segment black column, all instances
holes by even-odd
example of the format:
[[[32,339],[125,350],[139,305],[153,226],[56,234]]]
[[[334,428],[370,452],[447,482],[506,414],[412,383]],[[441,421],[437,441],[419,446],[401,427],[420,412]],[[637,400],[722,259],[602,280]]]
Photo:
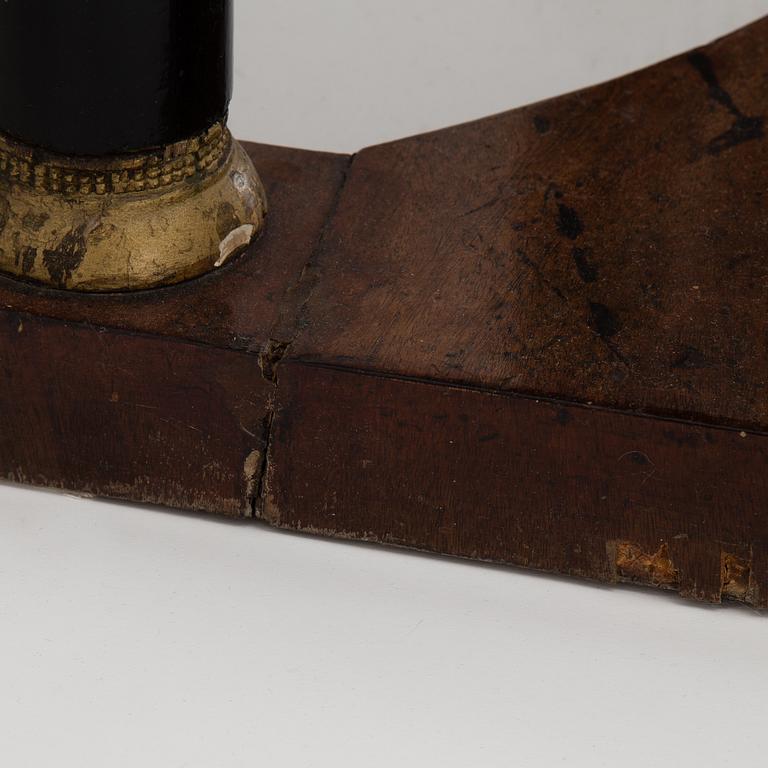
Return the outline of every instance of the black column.
[[[23,142],[67,155],[108,155],[149,149],[193,136],[225,116],[231,94],[232,0],[0,0],[0,131]]]

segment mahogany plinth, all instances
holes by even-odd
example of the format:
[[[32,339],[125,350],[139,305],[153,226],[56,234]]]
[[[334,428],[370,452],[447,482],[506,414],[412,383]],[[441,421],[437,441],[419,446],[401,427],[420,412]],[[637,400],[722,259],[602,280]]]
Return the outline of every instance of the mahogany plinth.
[[[627,581],[677,590],[686,597],[715,602],[728,598],[768,608],[768,147],[764,136],[768,19],[704,48],[604,85],[469,124],[364,150],[352,157],[248,145],[271,202],[266,232],[243,257],[213,275],[172,288],[136,294],[83,297],[0,280],[0,471],[11,479],[113,497],[232,515],[253,515],[278,526],[338,537],[367,540],[612,582]]]

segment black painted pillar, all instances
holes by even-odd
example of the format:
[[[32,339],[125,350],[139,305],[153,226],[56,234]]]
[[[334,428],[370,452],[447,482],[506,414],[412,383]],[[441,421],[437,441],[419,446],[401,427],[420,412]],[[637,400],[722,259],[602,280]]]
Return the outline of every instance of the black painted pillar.
[[[104,156],[151,149],[199,134],[226,115],[231,92],[232,0],[0,0],[0,131],[21,142],[70,156]]]

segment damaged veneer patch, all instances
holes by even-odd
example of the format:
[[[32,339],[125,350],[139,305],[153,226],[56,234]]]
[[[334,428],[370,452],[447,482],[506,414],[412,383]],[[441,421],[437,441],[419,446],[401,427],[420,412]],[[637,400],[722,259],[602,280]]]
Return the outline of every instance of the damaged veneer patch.
[[[721,556],[721,597],[744,601],[749,601],[751,570],[751,566],[748,561],[734,554],[723,552]]]
[[[649,551],[635,543],[624,541],[609,542],[608,549],[612,556],[618,581],[662,588],[679,590],[681,586],[681,573],[672,560],[667,544],[663,541],[655,551]],[[751,586],[751,561],[731,552],[722,551],[720,562],[720,599],[728,599],[752,604],[754,595]]]
[[[246,490],[246,500],[244,513],[245,517],[252,517],[254,512],[253,508],[253,504],[259,494],[260,480],[260,473],[262,466],[262,451],[254,449],[249,452],[244,463],[243,474]]]
[[[662,543],[654,553],[645,552],[641,547],[633,543],[620,541],[615,543],[615,563],[617,574],[621,580],[661,587],[674,588],[678,587],[680,583],[680,576],[679,572],[672,563],[666,543]]]

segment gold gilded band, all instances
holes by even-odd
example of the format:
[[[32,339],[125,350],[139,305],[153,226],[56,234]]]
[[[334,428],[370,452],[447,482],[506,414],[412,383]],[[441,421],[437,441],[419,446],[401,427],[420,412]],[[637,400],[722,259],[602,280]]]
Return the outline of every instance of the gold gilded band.
[[[248,244],[262,227],[267,209],[263,188],[250,160],[223,123],[217,123],[202,134],[150,152],[106,158],[64,157],[21,144],[0,134],[0,272],[59,288],[86,291],[119,291],[143,289],[179,282],[223,265],[236,252]]]
[[[200,136],[165,147],[155,152],[109,159],[99,158],[64,159],[18,143],[0,134],[0,177],[6,180],[30,185],[41,191],[75,194],[117,194],[128,192],[151,190],[166,187],[205,172],[220,163],[229,148],[231,136],[223,123],[217,123]]]

